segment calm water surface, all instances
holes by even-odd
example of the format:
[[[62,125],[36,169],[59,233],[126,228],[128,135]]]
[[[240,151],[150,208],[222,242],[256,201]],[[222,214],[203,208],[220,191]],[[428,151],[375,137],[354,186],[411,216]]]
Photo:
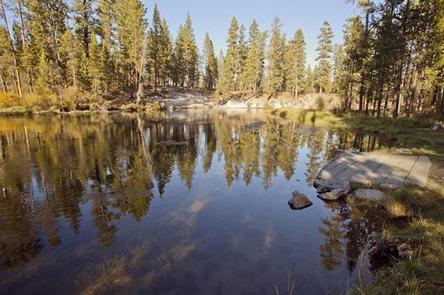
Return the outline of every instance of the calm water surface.
[[[311,184],[317,173],[337,148],[375,149],[383,144],[376,136],[316,127],[312,124],[291,123],[262,113],[250,111],[246,113],[169,113],[152,117],[124,114],[21,118],[0,118],[0,294],[119,294],[123,293],[166,294],[274,294],[276,289],[285,295],[288,282],[294,283],[296,294],[340,293],[359,281],[369,280],[371,264],[361,252],[368,232],[379,229],[371,208],[342,203],[326,203],[318,199]],[[314,205],[301,211],[292,211],[287,203],[295,189],[306,194]]]

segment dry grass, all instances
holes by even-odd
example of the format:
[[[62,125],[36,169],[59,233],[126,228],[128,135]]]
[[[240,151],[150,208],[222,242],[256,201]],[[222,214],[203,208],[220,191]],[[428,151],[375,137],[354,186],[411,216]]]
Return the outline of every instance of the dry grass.
[[[379,270],[372,285],[368,286],[359,286],[349,292],[351,294],[444,294],[444,189],[440,184],[430,183],[427,188],[406,188],[395,192],[390,195],[385,205],[391,218],[410,217],[411,221],[403,226],[391,225],[384,232],[385,238],[390,239],[398,238],[403,239],[415,239],[423,241],[419,256],[410,260],[400,261],[394,265]]]

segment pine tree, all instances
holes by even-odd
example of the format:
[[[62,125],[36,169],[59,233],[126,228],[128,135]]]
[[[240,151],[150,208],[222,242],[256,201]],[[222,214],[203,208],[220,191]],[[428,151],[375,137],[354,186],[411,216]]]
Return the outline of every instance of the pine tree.
[[[12,71],[14,72],[14,76],[16,84],[17,95],[21,98],[22,96],[22,79],[20,73],[19,47],[14,43],[14,39],[11,34],[8,20],[8,16],[6,10],[6,5],[4,1],[0,0],[0,11],[4,24],[4,31],[8,40],[5,46],[10,49],[8,50],[12,59]],[[13,31],[16,26],[13,23]]]
[[[109,50],[105,42],[102,42],[100,50],[100,62],[99,66],[100,76],[100,82],[99,80],[100,86],[101,95],[105,98],[109,98],[110,96],[115,94],[118,90],[118,85],[115,78],[117,76],[114,62],[111,55]]]
[[[162,21],[162,29],[161,42],[162,46],[161,55],[161,62],[160,79],[165,87],[170,79],[171,79],[172,75],[173,48],[172,40],[170,32],[167,23],[164,18]]]
[[[264,74],[265,46],[266,37],[266,33],[260,32],[257,22],[254,19],[250,26],[249,31],[248,50],[242,77],[242,83],[246,90],[257,91],[261,88]]]
[[[281,30],[282,24],[279,18],[276,17],[273,22],[271,33],[271,38],[269,47],[268,58],[268,66],[267,70],[268,74],[267,76],[268,80],[268,91],[273,95],[274,95],[283,90],[285,77],[284,72],[284,68],[283,64],[285,49],[285,38],[282,34]]]
[[[118,44],[119,62],[125,83],[132,97],[139,91],[142,80],[142,76],[144,68],[145,58],[145,38],[147,23],[145,19],[145,9],[140,0],[121,0],[116,2],[114,6],[115,16],[115,21]]]
[[[78,87],[78,79],[80,64],[80,56],[83,48],[81,46],[77,41],[71,30],[67,29],[62,37],[61,42],[60,54],[61,54],[63,61],[66,66],[67,72],[66,80],[68,84],[74,87]]]
[[[246,40],[245,33],[245,29],[244,25],[241,25],[239,29],[238,51],[236,63],[235,61],[235,70],[237,79],[235,88],[239,90],[244,90],[244,85],[242,85],[242,77],[248,52],[248,46]]]
[[[28,3],[31,16],[29,25],[30,31],[30,49],[33,53],[34,59],[33,63],[36,67],[40,68],[43,60],[47,71],[43,74],[49,77],[46,78],[38,77],[44,73],[38,69],[37,73],[37,79],[45,79],[49,83],[48,88],[52,88],[58,85],[63,85],[66,77],[66,68],[61,59],[60,49],[61,39],[66,30],[66,22],[68,8],[63,0],[48,0],[44,1],[32,0]]]
[[[198,48],[196,44],[194,33],[192,26],[191,14],[188,14],[185,23],[183,27],[184,42],[185,48],[184,54],[186,66],[186,81],[188,87],[196,87],[199,80],[199,57]]]
[[[90,44],[89,51],[90,51],[88,59],[88,73],[90,78],[91,84],[91,91],[95,99],[99,98],[101,94],[101,82],[103,79],[102,74],[103,74],[101,66],[101,51],[95,35],[92,31],[90,38]]]
[[[305,82],[303,86],[304,86],[304,92],[309,93],[314,93],[315,85],[316,81],[315,80],[315,75],[316,69],[312,70],[310,65],[308,65],[306,71],[304,82]]]
[[[9,69],[15,68],[13,59],[14,59],[12,48],[12,41],[9,37],[6,28],[0,25],[0,70],[1,86],[4,93],[10,91],[10,85],[8,83],[10,77],[14,82],[16,78],[14,75],[11,78],[8,73]]]
[[[154,88],[154,92],[157,92],[157,88],[160,83],[160,79],[162,68],[162,56],[164,48],[163,47],[164,40],[162,40],[163,34],[163,29],[160,14],[157,5],[155,3],[153,17],[150,29],[149,29],[147,41],[148,41],[148,60],[147,65],[149,69],[150,76],[152,76],[153,84]]]
[[[36,93],[42,97],[49,95],[51,91],[50,88],[52,86],[51,75],[48,75],[49,71],[48,59],[47,58],[45,51],[42,49],[40,53],[38,68],[37,74],[36,87]]]
[[[350,110],[353,100],[354,86],[359,84],[360,76],[363,72],[364,52],[363,44],[364,40],[364,26],[359,17],[352,17],[347,21],[344,37],[344,42],[343,51],[344,57],[342,57],[342,47],[335,51],[335,66],[334,68],[335,76],[334,88],[339,92],[340,85],[340,81],[343,80],[343,86],[346,90],[345,93],[347,100],[345,104],[346,109]],[[342,67],[346,73],[345,78],[342,72]]]
[[[318,45],[317,49],[318,55],[317,59],[318,63],[318,72],[317,81],[320,93],[325,92],[328,90],[330,84],[331,68],[331,64],[330,60],[332,56],[333,50],[332,40],[334,36],[333,31],[328,22],[324,22],[321,28],[320,33],[318,37]]]
[[[97,14],[98,20],[99,34],[102,38],[102,42],[109,51],[113,46],[113,24],[114,4],[115,0],[97,0]]]
[[[347,83],[349,83],[352,79],[356,81],[357,77],[349,77],[346,71],[345,57],[344,52],[344,45],[335,45],[334,47],[333,62],[334,60],[333,67],[333,80],[332,87],[331,91],[342,96],[342,97],[346,97],[345,106],[346,107],[350,106],[352,101],[348,95],[349,93],[342,91],[347,88]]]
[[[175,86],[185,87],[186,72],[185,49],[185,39],[183,26],[180,26],[174,47],[173,59],[173,63],[172,78]]]
[[[222,93],[224,92],[236,90],[236,86],[239,80],[236,62],[240,60],[239,55],[239,25],[237,20],[234,16],[231,21],[230,27],[228,33],[227,46],[227,50],[224,61],[222,75],[218,87]]]
[[[91,37],[91,32],[95,23],[93,7],[93,0],[75,0],[73,4],[75,28],[78,40],[81,40],[85,52],[87,57],[89,56],[89,45]]]
[[[204,81],[204,85],[206,89],[211,90],[215,88],[216,83],[218,75],[218,62],[214,52],[213,44],[208,33],[205,35],[204,46],[204,50],[203,54],[205,62]]]
[[[294,38],[290,41],[286,51],[285,58],[287,77],[287,90],[292,92],[294,97],[298,97],[299,94],[303,88],[304,83],[305,71],[305,63],[306,59],[305,54],[305,42],[303,33],[300,29],[296,31]]]

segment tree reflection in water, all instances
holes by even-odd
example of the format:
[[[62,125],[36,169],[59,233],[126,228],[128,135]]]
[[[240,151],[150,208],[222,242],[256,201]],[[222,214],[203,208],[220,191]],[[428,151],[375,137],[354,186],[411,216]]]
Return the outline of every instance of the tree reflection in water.
[[[336,148],[358,148],[362,150],[373,150],[385,143],[374,134],[357,133],[347,130],[334,130],[306,125],[266,115],[259,118],[251,118],[215,112],[194,119],[190,113],[180,117],[160,115],[150,118],[126,114],[67,116],[62,118],[41,116],[33,118],[0,118],[0,263],[2,268],[13,268],[24,264],[38,256],[44,246],[57,247],[64,241],[59,232],[62,221],[69,224],[73,233],[78,234],[82,231],[80,220],[83,214],[90,216],[96,232],[97,243],[110,247],[118,234],[118,222],[125,216],[138,221],[148,214],[153,198],[157,195],[162,198],[176,171],[189,190],[194,185],[193,179],[197,169],[208,174],[215,163],[221,163],[227,187],[239,182],[249,186],[255,178],[260,179],[265,190],[270,188],[280,172],[287,181],[295,174],[300,152],[306,151],[304,174],[308,183],[312,182],[319,170],[326,162]],[[374,229],[375,223],[371,218],[373,213],[363,208],[351,208],[348,204],[325,204],[332,214],[322,220],[320,231],[325,241],[320,247],[322,262],[327,270],[334,270],[345,257],[348,269],[353,272],[368,232]],[[262,120],[266,124],[248,124]],[[173,141],[188,144],[164,144]]]

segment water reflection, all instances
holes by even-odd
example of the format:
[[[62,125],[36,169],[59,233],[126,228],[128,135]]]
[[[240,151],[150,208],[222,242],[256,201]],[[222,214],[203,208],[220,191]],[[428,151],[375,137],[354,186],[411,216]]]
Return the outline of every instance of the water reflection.
[[[190,260],[201,272],[195,273],[184,272],[190,280],[178,279],[176,287],[200,290],[193,276],[201,276],[209,266],[219,263],[227,267],[215,272],[217,279],[208,278],[207,290],[231,291],[226,285],[231,266],[241,263],[254,270],[254,265],[270,266],[270,271],[261,273],[260,277],[282,272],[284,280],[286,270],[279,268],[290,259],[284,251],[289,247],[302,251],[293,238],[287,237],[294,213],[285,215],[286,222],[274,220],[287,208],[286,201],[280,206],[278,201],[242,199],[250,186],[254,195],[279,194],[282,190],[284,199],[298,185],[313,196],[310,185],[319,170],[338,148],[357,148],[363,150],[374,150],[385,143],[375,135],[316,127],[310,122],[306,125],[263,114],[232,115],[214,112],[204,114],[184,113],[145,117],[128,114],[22,118],[0,118],[0,268],[9,272],[1,273],[9,290],[16,290],[20,271],[39,256],[68,257],[65,252],[51,252],[66,247],[80,252],[83,247],[92,247],[84,237],[93,229],[98,246],[93,252],[107,258],[108,264],[99,266],[100,271],[84,275],[95,280],[80,278],[84,283],[83,290],[99,293],[108,285],[112,288],[134,286],[134,278],[143,273],[144,286],[158,279],[160,273],[179,271],[175,266],[195,252],[206,264],[196,258]],[[380,228],[371,220],[374,213],[363,207],[335,203],[325,204],[317,200],[317,208],[309,215],[301,215],[318,228],[319,237],[306,229],[301,229],[314,246],[321,239],[318,255],[325,271],[333,271],[341,267],[344,260],[349,273],[354,273],[368,231]],[[133,231],[133,221],[140,224],[147,217],[156,228],[149,237]],[[236,279],[254,284],[237,287],[261,292],[262,286],[246,272],[241,272]],[[138,242],[130,247],[116,241],[119,236],[135,238]],[[241,258],[241,253],[255,252],[252,245],[263,245],[255,257]],[[226,253],[228,257],[209,258],[206,249]],[[104,249],[118,247],[119,256],[108,256]],[[173,292],[164,284],[158,283],[153,290]],[[165,198],[165,202],[149,212],[153,202]],[[214,226],[225,223],[228,228],[218,228],[219,233],[213,233]],[[180,179],[186,189],[181,189],[174,178]],[[273,270],[271,256],[279,267]],[[53,271],[63,267],[54,262]],[[187,192],[198,197],[186,199]],[[150,262],[140,266],[143,258]],[[80,269],[88,263],[81,260]]]

